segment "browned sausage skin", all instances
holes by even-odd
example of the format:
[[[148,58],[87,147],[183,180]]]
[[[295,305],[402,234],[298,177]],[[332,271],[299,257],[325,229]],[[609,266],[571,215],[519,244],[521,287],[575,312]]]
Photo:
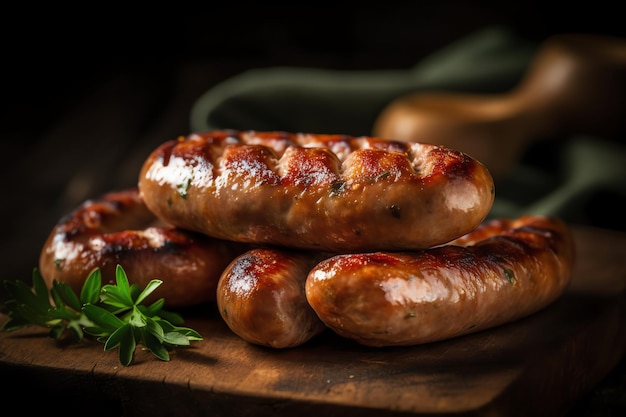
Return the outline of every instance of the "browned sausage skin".
[[[452,240],[474,229],[483,221],[493,204],[494,186],[490,174],[482,164],[466,155],[452,150],[427,144],[397,142],[378,138],[274,132],[234,131],[215,131],[195,134],[162,144],[149,155],[140,172],[139,188],[146,205],[160,218],[179,227],[200,232],[220,239],[341,253],[380,250],[409,250],[426,248]]]
[[[154,215],[148,210],[139,197],[137,188],[109,193],[97,199],[87,201],[59,221],[48,237],[40,255],[39,268],[47,284],[51,285],[53,280],[66,283],[78,293],[89,273],[96,267],[100,267],[104,283],[115,283],[115,265],[120,264],[126,272],[130,282],[142,288],[152,279],[160,279],[164,282],[153,294],[152,300],[163,297],[169,307],[188,306],[215,300],[217,283],[222,272],[231,260],[250,247],[240,244],[212,239],[198,234],[177,229],[159,223]]]
[[[453,243],[421,251],[398,253],[385,252],[339,255],[322,261],[310,271],[306,284],[306,294],[308,302],[325,324],[337,333],[365,345],[378,346],[412,345],[446,339],[503,324],[531,314],[545,307],[559,297],[570,282],[574,256],[574,244],[567,225],[558,219],[536,216],[525,216],[515,220],[495,220]]]
[[[326,257],[323,254],[272,248],[253,249],[237,258],[226,268],[219,281],[217,295],[217,304],[222,317],[233,332],[250,343],[276,348],[288,348],[301,345],[323,331],[326,327],[307,303],[305,292],[305,281],[310,270],[317,262]]]

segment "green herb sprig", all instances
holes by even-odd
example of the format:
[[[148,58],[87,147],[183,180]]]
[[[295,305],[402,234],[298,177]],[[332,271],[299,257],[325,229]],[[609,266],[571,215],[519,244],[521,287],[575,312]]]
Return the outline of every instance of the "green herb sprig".
[[[116,265],[116,285],[109,284],[102,286],[102,279],[100,269],[96,268],[89,274],[84,283],[79,298],[69,286],[55,280],[49,290],[38,269],[34,269],[32,275],[32,289],[23,281],[5,281],[4,284],[9,294],[9,300],[4,303],[8,311],[9,320],[0,330],[5,331],[13,331],[30,326],[38,326],[50,329],[49,336],[58,341],[67,330],[71,333],[77,341],[82,341],[86,334],[92,336],[104,344],[104,350],[109,351],[118,348],[119,360],[123,366],[128,366],[132,363],[137,345],[143,345],[160,360],[170,361],[169,351],[175,346],[187,346],[192,341],[202,340],[202,336],[196,331],[190,328],[181,326],[184,322],[180,315],[163,310],[164,302],[163,297],[148,306],[141,304],[163,281],[153,279],[141,292],[135,284],[130,285],[123,267]]]

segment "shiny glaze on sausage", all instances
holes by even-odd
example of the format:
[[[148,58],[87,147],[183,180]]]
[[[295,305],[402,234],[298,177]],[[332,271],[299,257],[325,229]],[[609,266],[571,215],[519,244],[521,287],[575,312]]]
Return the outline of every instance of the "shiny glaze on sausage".
[[[115,283],[115,270],[117,263],[123,267],[131,284],[137,284],[142,290],[151,279],[160,279],[164,283],[151,295],[151,300],[163,297],[167,306],[175,307],[188,306],[215,300],[217,283],[222,272],[229,262],[249,248],[245,245],[217,240],[195,233],[173,228],[162,223],[150,212],[140,199],[138,189],[133,189],[111,192],[100,198],[86,201],[58,222],[46,240],[40,255],[39,268],[46,283],[51,287],[53,280],[67,283],[78,295],[87,276],[96,267],[101,269],[103,284]]]
[[[426,248],[449,241],[471,231],[485,219],[493,203],[494,185],[490,173],[481,163],[460,152],[428,144],[398,142],[379,138],[278,132],[232,131],[228,130],[194,134],[164,143],[151,153],[142,167],[138,181],[141,197],[152,212],[165,221],[181,228],[197,231],[220,239],[340,253],[379,250],[409,250]]]
[[[305,292],[305,281],[310,270],[317,262],[327,256],[319,253],[272,248],[259,248],[251,250],[235,259],[224,271],[218,284],[217,303],[220,314],[231,330],[243,339],[251,343],[276,348],[289,348],[301,345],[323,331],[326,327],[307,303]]]
[[[306,296],[309,303],[324,323],[338,334],[368,346],[387,346],[412,345],[442,340],[474,332],[513,321],[529,315],[547,306],[560,296],[570,282],[575,253],[573,239],[566,224],[558,219],[539,216],[525,216],[515,220],[503,219],[486,222],[475,231],[451,243],[421,251],[396,253],[384,252],[338,255],[322,261],[311,270],[306,282]]]

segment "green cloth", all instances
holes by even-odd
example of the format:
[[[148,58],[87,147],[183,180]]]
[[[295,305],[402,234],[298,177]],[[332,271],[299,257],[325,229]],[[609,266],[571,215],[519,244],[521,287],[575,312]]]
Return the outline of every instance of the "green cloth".
[[[491,27],[464,38],[421,60],[412,68],[401,70],[342,71],[315,68],[275,67],[248,70],[213,87],[199,98],[191,110],[190,126],[193,131],[220,129],[257,130],[261,131],[274,130],[315,133],[334,133],[358,136],[371,134],[373,124],[380,112],[394,99],[409,93],[431,91],[491,93],[506,92],[516,85],[524,75],[539,46],[502,27]],[[593,137],[573,137],[564,141],[548,144],[541,142],[531,148],[509,178],[496,183],[496,199],[489,217],[516,217],[523,214],[548,214],[558,216],[569,222],[622,230],[626,230],[626,216],[622,215],[626,200],[626,148],[623,142]]]
[[[373,122],[382,109],[393,99],[410,92],[431,91],[497,92],[511,88],[523,74],[535,50],[535,46],[515,36],[503,28],[492,28],[459,41],[423,60],[417,65],[407,70],[361,71],[346,71],[293,67],[274,67],[248,70],[215,86],[198,99],[191,111],[191,127],[193,131],[228,128],[244,130],[280,130],[294,132],[325,133],[338,133],[358,136],[371,134]]]

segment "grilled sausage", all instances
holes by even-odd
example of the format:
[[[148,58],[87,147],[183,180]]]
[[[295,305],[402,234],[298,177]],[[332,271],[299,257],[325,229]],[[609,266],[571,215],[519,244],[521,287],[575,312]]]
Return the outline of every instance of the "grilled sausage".
[[[529,315],[545,307],[559,297],[570,282],[575,250],[572,237],[566,224],[559,219],[537,216],[525,216],[515,220],[500,219],[485,223],[475,231],[451,243],[421,251],[397,253],[385,252],[338,255],[322,261],[311,270],[306,282],[306,297],[311,306],[326,325],[340,335],[370,346],[388,346],[411,345],[443,340],[503,324]]]
[[[305,292],[305,281],[310,270],[318,261],[322,259],[324,255],[284,249],[268,248],[253,249],[237,258],[225,269],[218,283],[217,304],[221,315],[231,330],[243,339],[251,343],[276,348],[288,348],[301,345],[323,331],[326,327],[307,303]]]
[[[174,307],[188,306],[208,301],[215,301],[217,283],[222,272],[229,262],[250,248],[242,244],[222,241],[160,224],[139,198],[137,188],[107,193],[99,199],[87,201],[59,221],[48,237],[40,254],[39,269],[49,287],[54,279],[67,284],[79,294],[84,281],[92,270],[100,267],[104,283],[115,283],[115,265],[120,264],[126,272],[130,283],[138,285],[142,290],[151,279],[161,279],[163,283],[151,296],[152,300],[163,297],[168,305]]]
[[[452,240],[474,229],[483,221],[494,202],[494,184],[488,170],[479,162],[462,153],[429,144],[407,143],[368,137],[245,131],[214,131],[189,136],[166,142],[153,151],[142,166],[138,183],[142,198],[149,209],[166,222],[185,229],[197,231],[220,239],[340,253],[380,250],[409,250],[426,248]]]

